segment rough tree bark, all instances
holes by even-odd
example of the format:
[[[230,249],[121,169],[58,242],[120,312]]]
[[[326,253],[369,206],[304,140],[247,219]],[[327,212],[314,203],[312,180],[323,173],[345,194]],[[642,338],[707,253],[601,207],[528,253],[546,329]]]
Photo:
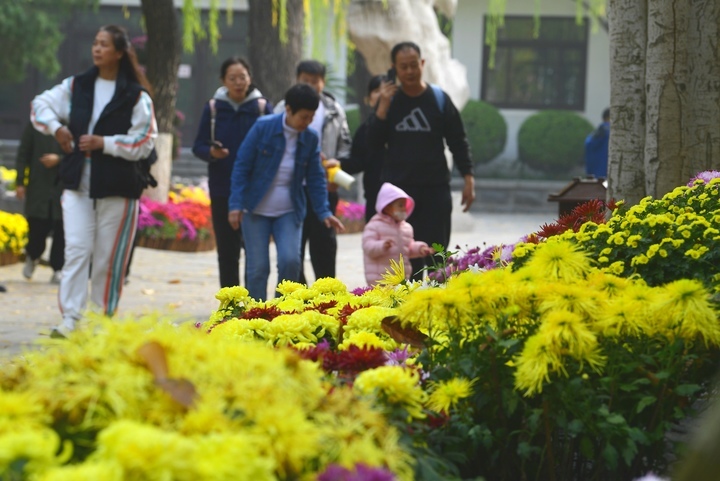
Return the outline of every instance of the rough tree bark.
[[[253,83],[257,85],[263,93],[267,97],[275,104],[284,97],[286,90],[295,83],[295,67],[302,57],[304,15],[303,0],[287,0],[287,42],[283,43],[280,38],[279,31],[279,25],[272,26],[272,2],[265,0],[249,0],[249,37],[250,53],[249,58],[252,69]]]
[[[155,112],[159,131],[168,133],[173,131],[173,123],[175,116],[176,96],[178,87],[177,74],[180,61],[180,40],[179,25],[176,11],[173,0],[142,0],[141,4],[147,32],[146,53],[147,58],[146,65],[148,79],[152,86]]]
[[[635,203],[644,196],[645,184],[644,160],[645,138],[645,68],[644,61],[646,48],[647,24],[647,0],[610,0],[608,13],[610,44],[611,90],[611,121],[612,129],[610,155],[608,169],[608,198],[623,199],[630,203]]]
[[[609,13],[611,56],[611,128],[608,196],[634,204],[645,196],[660,197],[677,186],[686,183],[697,171],[720,168],[720,52],[717,41],[720,30],[720,7],[715,0],[695,0],[691,2],[668,0],[609,0]]]
[[[158,183],[158,187],[146,190],[145,195],[159,202],[167,202],[171,175],[173,140],[172,132],[174,128],[173,124],[175,117],[176,97],[178,86],[178,69],[180,61],[180,40],[178,19],[173,0],[142,0],[141,5],[147,31],[146,54],[146,73],[153,90],[153,102],[159,133],[156,143],[158,158],[151,171]]]

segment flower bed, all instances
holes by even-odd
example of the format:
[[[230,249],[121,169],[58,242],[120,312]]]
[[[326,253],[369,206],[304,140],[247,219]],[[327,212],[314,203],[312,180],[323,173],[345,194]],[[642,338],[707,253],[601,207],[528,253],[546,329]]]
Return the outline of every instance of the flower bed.
[[[9,169],[3,166],[0,166],[0,184],[1,190],[10,191],[15,190],[15,186],[17,177],[17,171],[14,169]]]
[[[285,281],[278,286],[279,297],[263,302],[254,301],[241,286],[218,291],[219,308],[198,329],[145,319],[138,323],[107,321],[71,335],[70,341],[21,358],[0,373],[0,452],[0,475],[39,475],[46,479],[218,479],[227,471],[239,479],[346,481],[373,480],[562,480],[633,479],[649,471],[664,472],[680,447],[676,436],[669,436],[679,421],[691,418],[712,392],[713,374],[720,359],[720,311],[717,298],[718,265],[701,246],[716,250],[720,236],[705,221],[719,217],[720,180],[709,180],[628,209],[616,208],[605,224],[601,204],[543,229],[515,247],[463,255],[465,260],[449,261],[440,281],[424,285],[406,280],[400,261],[380,285],[351,292],[338,279],[320,279],[310,286]],[[139,349],[153,340],[165,347],[171,378],[189,380],[198,396],[186,411],[167,389],[187,382],[157,382],[146,368]],[[645,269],[641,256],[666,260]],[[611,267],[624,258],[629,269]],[[698,261],[684,270],[679,265]]]
[[[28,225],[26,220],[21,214],[11,214],[0,210],[0,265],[5,265],[18,262],[24,247],[27,242],[28,230]]]
[[[375,476],[360,479],[411,481],[410,459],[398,444],[399,434],[369,402],[354,397],[349,388],[330,389],[315,363],[304,361],[290,349],[273,349],[256,342],[239,345],[233,339],[207,335],[187,323],[179,327],[165,320],[147,317],[134,321],[98,320],[88,329],[73,333],[68,340],[46,341],[45,349],[25,354],[0,371],[0,479],[41,479],[45,481],[150,480],[241,480],[266,481],[358,479],[332,476],[356,471]]]
[[[144,197],[140,199],[140,209],[137,238],[137,245],[150,248],[188,252],[194,252],[211,250],[215,249],[215,240],[212,228],[209,196],[201,187],[192,187],[179,185],[174,188],[167,203],[159,203]]]
[[[336,209],[336,214],[345,227],[345,233],[353,233],[362,232],[365,225],[365,209],[364,205],[340,199]]]

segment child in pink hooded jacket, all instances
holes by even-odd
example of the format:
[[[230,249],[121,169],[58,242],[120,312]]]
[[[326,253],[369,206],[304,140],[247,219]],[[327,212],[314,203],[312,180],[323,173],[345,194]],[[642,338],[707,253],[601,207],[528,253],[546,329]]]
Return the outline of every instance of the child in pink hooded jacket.
[[[376,213],[365,226],[362,238],[362,244],[364,255],[365,274],[368,285],[372,285],[378,282],[389,268],[391,258],[399,262],[401,253],[405,268],[406,278],[410,278],[412,268],[409,259],[431,255],[436,252],[424,242],[414,240],[414,233],[413,228],[405,219],[411,215],[415,205],[414,200],[401,189],[390,183],[385,182],[380,188],[376,202]]]

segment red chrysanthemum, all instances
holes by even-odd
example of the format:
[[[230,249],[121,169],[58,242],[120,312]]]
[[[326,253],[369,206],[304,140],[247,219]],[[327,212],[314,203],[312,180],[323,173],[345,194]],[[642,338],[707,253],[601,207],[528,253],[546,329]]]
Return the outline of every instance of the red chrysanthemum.
[[[386,361],[385,353],[383,349],[374,347],[359,347],[352,344],[347,350],[327,353],[323,356],[323,368],[327,371],[339,371],[357,373],[385,365]]]

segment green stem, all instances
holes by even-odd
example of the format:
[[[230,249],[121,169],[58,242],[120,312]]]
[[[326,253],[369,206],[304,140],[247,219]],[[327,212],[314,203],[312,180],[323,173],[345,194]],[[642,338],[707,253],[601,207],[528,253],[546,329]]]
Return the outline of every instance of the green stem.
[[[553,449],[551,427],[549,416],[549,406],[546,396],[543,399],[543,418],[544,422],[546,443],[548,458],[548,481],[556,481],[555,466],[555,459]]]

